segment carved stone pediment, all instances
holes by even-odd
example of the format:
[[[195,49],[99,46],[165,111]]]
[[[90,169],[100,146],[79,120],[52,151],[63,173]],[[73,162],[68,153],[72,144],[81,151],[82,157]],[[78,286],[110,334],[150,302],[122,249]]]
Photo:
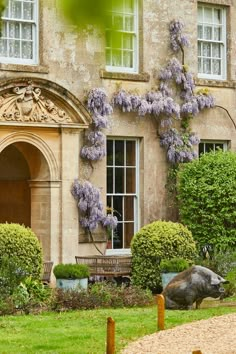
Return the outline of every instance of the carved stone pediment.
[[[52,101],[41,94],[41,89],[37,87],[33,87],[31,82],[29,82],[27,87],[16,87],[12,88],[10,92],[3,93],[0,97],[0,121],[32,122],[51,123],[73,123],[72,119],[66,114],[66,112],[59,107]]]
[[[0,124],[7,125],[28,125],[39,124],[52,126],[63,125],[69,126],[72,128],[87,128],[91,122],[91,117],[89,113],[82,103],[68,90],[54,82],[40,78],[33,77],[35,78],[15,78],[4,80],[0,80]]]

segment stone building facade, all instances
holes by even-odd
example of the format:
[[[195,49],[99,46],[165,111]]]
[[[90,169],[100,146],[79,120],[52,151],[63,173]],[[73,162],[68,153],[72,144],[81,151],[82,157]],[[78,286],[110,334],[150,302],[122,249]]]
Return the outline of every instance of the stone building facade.
[[[113,208],[119,210],[120,219],[118,240],[114,236],[112,253],[128,253],[132,234],[144,225],[158,219],[170,219],[171,215],[167,201],[166,184],[167,166],[165,150],[160,147],[156,122],[153,117],[140,117],[135,113],[123,113],[115,108],[110,120],[110,127],[106,130],[108,154],[113,161],[103,159],[92,166],[80,158],[80,150],[84,143],[84,136],[92,120],[84,104],[85,93],[96,87],[104,87],[110,99],[120,84],[124,89],[144,93],[156,85],[155,73],[165,66],[172,53],[169,47],[168,23],[175,18],[183,21],[192,46],[186,51],[185,60],[194,74],[198,88],[208,87],[216,99],[217,107],[203,112],[191,122],[191,128],[200,138],[202,151],[218,146],[236,151],[236,0],[207,0],[200,2],[193,0],[123,0],[121,9],[112,9],[113,20],[121,23],[122,41],[119,47],[118,56],[110,41],[109,33],[89,25],[86,29],[78,31],[62,17],[58,0],[8,0],[8,7],[3,17],[3,32],[0,48],[0,222],[19,222],[31,227],[42,243],[44,258],[56,262],[74,262],[74,255],[97,254],[96,249],[79,225],[78,209],[70,191],[74,179],[89,180],[101,190],[104,205],[113,200]],[[101,250],[106,246],[102,232],[98,232],[94,237]],[[117,154],[122,161],[115,162]],[[116,175],[109,174],[109,167]],[[121,187],[124,179],[127,185]]]

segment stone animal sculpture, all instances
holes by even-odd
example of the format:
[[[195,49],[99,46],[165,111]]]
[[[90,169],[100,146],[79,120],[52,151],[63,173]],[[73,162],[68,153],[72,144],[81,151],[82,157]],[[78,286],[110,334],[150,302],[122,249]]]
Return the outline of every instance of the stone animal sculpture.
[[[196,302],[196,308],[198,308],[204,298],[209,297],[217,298],[223,295],[224,290],[220,285],[229,282],[209,269],[201,266],[196,265],[180,273],[173,278],[167,285],[164,289],[162,293],[165,299],[165,307],[168,309],[191,309],[194,302]]]

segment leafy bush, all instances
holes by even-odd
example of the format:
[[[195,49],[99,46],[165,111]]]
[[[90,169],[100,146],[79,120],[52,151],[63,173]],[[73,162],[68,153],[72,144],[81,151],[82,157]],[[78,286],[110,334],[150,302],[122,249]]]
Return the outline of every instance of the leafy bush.
[[[77,279],[88,278],[89,276],[89,269],[87,265],[83,264],[59,264],[54,267],[53,272],[56,278],[59,279]]]
[[[152,295],[150,291],[141,289],[140,287],[132,286],[124,287],[126,286],[119,286],[113,283],[104,282],[100,282],[89,286],[87,291],[83,291],[79,292],[75,290],[69,290],[55,289],[55,290],[52,302],[52,309],[58,311],[62,311],[74,309],[83,309],[106,308],[111,307],[115,308],[122,307],[127,306],[125,307],[140,306],[149,305],[153,303],[153,299]]]
[[[133,284],[138,285],[144,288],[148,288],[155,292],[161,291],[160,263],[162,259],[170,259],[176,257],[180,257],[190,261],[195,257],[196,250],[195,243],[189,230],[181,224],[177,223],[162,221],[156,221],[141,228],[139,232],[134,235],[131,245],[132,257],[132,280]]]
[[[27,228],[18,224],[9,224],[0,224],[0,263],[3,257],[7,257],[16,259],[18,263],[20,263],[19,271],[23,272],[27,275],[31,275],[34,279],[40,279],[42,268],[42,250],[39,241],[36,236],[30,228]]]
[[[236,153],[217,151],[219,152],[205,154],[200,159],[184,165],[178,174],[178,195],[181,221],[191,230],[194,238],[197,242],[200,248],[206,245],[211,245],[215,248],[230,247],[235,248],[236,244],[236,211],[235,207],[236,197]]]
[[[226,275],[226,280],[230,281],[229,282],[229,283],[224,285],[225,291],[225,296],[232,296],[236,295],[236,266],[235,268],[228,272],[227,277]]]
[[[184,271],[184,270],[189,268],[189,262],[186,260],[182,258],[174,257],[176,258],[168,259],[162,259],[160,265],[160,271],[163,273],[175,272],[175,273]]]
[[[230,249],[215,249],[217,250],[212,250],[211,254],[207,257],[204,259],[196,259],[196,263],[211,269],[212,270],[216,273],[224,277],[231,271],[236,268],[236,250]]]

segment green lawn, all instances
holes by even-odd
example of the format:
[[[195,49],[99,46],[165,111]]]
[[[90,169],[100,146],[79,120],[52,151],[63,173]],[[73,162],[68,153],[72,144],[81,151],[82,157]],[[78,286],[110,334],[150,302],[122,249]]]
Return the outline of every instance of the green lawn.
[[[156,306],[146,308],[116,309],[77,311],[57,314],[55,313],[47,313],[40,315],[8,316],[0,317],[0,353],[5,354],[18,353],[16,354],[40,353],[63,354],[61,353],[78,354],[104,354],[106,346],[106,325],[107,317],[112,317],[116,323],[116,347],[117,353],[129,342],[145,335],[150,334],[156,331],[156,318],[157,310]],[[229,313],[236,312],[236,307],[219,307],[206,309],[186,311],[166,311],[166,328],[168,328],[192,321]]]

